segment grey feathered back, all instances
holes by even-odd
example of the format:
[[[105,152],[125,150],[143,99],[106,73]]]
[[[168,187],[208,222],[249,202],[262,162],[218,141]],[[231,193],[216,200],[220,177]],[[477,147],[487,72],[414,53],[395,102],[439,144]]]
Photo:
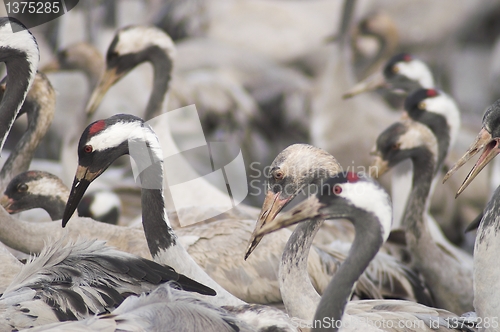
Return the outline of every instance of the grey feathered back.
[[[144,294],[140,296],[131,296],[124,301],[121,306],[109,314],[93,317],[82,321],[58,323],[38,327],[32,331],[149,331],[190,332],[194,331],[213,332],[249,332],[255,330],[222,309],[214,306],[190,294],[173,288],[168,283],[160,286],[149,294]]]
[[[213,290],[177,273],[171,268],[128,253],[122,252],[107,246],[103,241],[89,240],[80,240],[75,243],[67,243],[63,238],[45,247],[39,256],[33,257],[22,269],[0,299],[0,330],[3,324],[7,324],[6,329],[23,328],[59,321],[83,319],[97,314],[108,313],[120,305],[127,296],[152,290],[160,283],[168,281],[177,281],[177,286],[207,294],[213,294]]]

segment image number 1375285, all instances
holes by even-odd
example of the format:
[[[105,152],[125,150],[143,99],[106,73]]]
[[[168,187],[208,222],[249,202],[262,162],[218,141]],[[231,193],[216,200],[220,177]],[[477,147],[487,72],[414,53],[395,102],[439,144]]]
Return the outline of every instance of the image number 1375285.
[[[72,9],[78,4],[79,0],[21,0],[3,0],[7,16],[15,18],[22,22],[28,29],[51,21],[63,15]]]

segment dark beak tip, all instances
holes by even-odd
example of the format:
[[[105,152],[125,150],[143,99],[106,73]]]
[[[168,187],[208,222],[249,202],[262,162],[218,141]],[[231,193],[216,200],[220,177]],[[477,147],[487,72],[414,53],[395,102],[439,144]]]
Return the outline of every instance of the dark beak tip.
[[[248,247],[245,253],[244,260],[246,261],[251,254],[253,252],[257,245],[255,240],[254,239]]]
[[[246,261],[253,251],[253,248],[249,248],[246,252],[244,258],[245,262]]]

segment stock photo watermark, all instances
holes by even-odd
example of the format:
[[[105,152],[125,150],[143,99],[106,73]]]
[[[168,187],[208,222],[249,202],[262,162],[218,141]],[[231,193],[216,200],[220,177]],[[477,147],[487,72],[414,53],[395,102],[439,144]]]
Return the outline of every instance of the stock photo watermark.
[[[331,317],[325,317],[322,319],[317,319],[310,322],[304,322],[303,320],[292,318],[295,327],[302,329],[329,329],[333,328],[356,329],[362,330],[371,328],[375,328],[383,330],[401,329],[414,330],[421,330],[428,328],[434,330],[438,330],[442,328],[460,330],[471,326],[472,323],[462,317],[457,317],[443,318],[431,316],[424,320],[420,319],[379,319],[372,317],[368,317],[345,315],[340,321]],[[480,321],[477,327],[477,321],[473,322],[476,327],[492,328],[497,329],[499,325],[497,316],[492,318],[484,318],[484,321]]]
[[[200,222],[228,211],[239,205],[248,196],[262,197],[269,188],[267,180],[271,170],[270,166],[257,162],[246,163],[237,142],[208,142],[204,134],[199,116],[195,104],[165,113],[145,123],[153,128],[158,138],[158,146],[146,146],[144,136],[148,131],[129,134],[129,148],[134,178],[141,187],[148,189],[160,189],[162,184],[169,193],[181,225],[185,226]],[[291,183],[278,184],[279,190],[290,195],[303,193],[308,196],[317,194],[322,184],[301,187],[298,193],[296,185]],[[305,169],[309,169],[310,160],[306,160],[296,169],[287,168],[286,175],[292,177],[300,177]],[[364,175],[369,174],[370,169],[352,164],[344,170]],[[187,211],[194,206],[207,208],[207,213],[203,214],[203,219],[195,217]],[[159,168],[152,167],[161,163],[164,169],[165,183],[161,183],[153,174]],[[210,170],[201,176],[194,165],[199,164]],[[249,173],[247,176],[246,165],[249,165]],[[152,175],[145,176],[149,169]],[[188,158],[192,154],[195,158]]]
[[[60,17],[74,8],[79,2],[79,0],[24,0],[19,1],[15,0],[3,0],[3,4],[6,15],[16,19],[23,23],[26,28],[31,28],[51,21]],[[21,28],[17,25],[11,26],[14,33],[20,31]]]

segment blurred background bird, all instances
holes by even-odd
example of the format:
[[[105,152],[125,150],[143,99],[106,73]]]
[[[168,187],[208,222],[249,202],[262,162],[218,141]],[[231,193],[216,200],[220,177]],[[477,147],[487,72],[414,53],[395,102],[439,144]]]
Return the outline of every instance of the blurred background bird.
[[[28,67],[40,72],[29,85],[27,75],[9,73],[10,53],[3,52],[1,72],[6,78],[0,88],[5,104],[15,97],[10,86],[22,85],[25,98],[15,99],[24,103],[15,116],[5,111],[0,117],[15,121],[3,147],[0,164],[7,163],[2,172],[2,193],[13,176],[28,170],[48,171],[62,179],[60,186],[71,187],[79,162],[77,152],[78,140],[89,123],[118,114],[132,114],[146,120],[193,104],[197,111],[154,127],[160,141],[173,145],[165,152],[167,217],[177,228],[202,222],[204,231],[182,237],[186,247],[193,246],[204,237],[218,236],[220,231],[214,226],[222,220],[235,220],[233,227],[245,219],[245,234],[253,230],[248,220],[265,220],[269,178],[277,173],[273,165],[284,165],[279,153],[295,143],[310,144],[334,156],[343,170],[368,173],[378,136],[392,123],[409,119],[394,111],[403,108],[407,94],[416,88],[439,89],[455,100],[461,119],[448,119],[454,143],[441,152],[436,174],[443,174],[470,144],[481,125],[483,110],[500,96],[498,81],[500,74],[500,0],[473,1],[391,0],[194,0],[142,1],[90,0],[80,2],[71,10],[53,21],[30,28],[38,46],[39,62],[27,55]],[[438,178],[430,191],[430,212],[453,244],[471,252],[475,236],[463,236],[463,230],[483,209],[500,180],[495,161],[454,201],[453,195],[465,173],[442,185]],[[95,195],[92,205],[103,211],[121,205],[118,226],[140,225],[142,207],[135,166],[125,157],[120,158],[92,184],[92,190],[112,192],[117,195]],[[361,84],[371,84],[373,77],[388,72],[399,81],[386,81],[369,91],[347,100],[343,96]],[[258,274],[264,275],[277,284],[280,247]],[[323,226],[328,235],[316,237],[314,245],[327,245],[338,236]],[[315,193],[315,183],[287,196],[303,198]],[[399,196],[393,198],[397,219],[401,220],[406,207]],[[61,195],[42,182],[40,195],[52,198]],[[18,216],[22,219],[47,219],[38,212],[25,211]],[[230,262],[215,259],[202,267],[213,270]],[[243,258],[246,240],[233,239],[242,252],[228,253]],[[414,69],[425,63],[425,77],[433,79],[420,81]],[[394,232],[388,239],[404,246],[406,237]],[[288,165],[305,164],[311,160],[304,157],[286,161]],[[380,178],[382,185],[388,190],[399,184]],[[433,112],[427,99],[415,108]],[[115,80],[101,89],[110,72],[115,74]],[[6,160],[9,155],[22,163],[12,167]],[[281,208],[295,205],[299,199],[279,203]],[[439,147],[443,133],[433,132]],[[20,145],[29,138],[32,151]],[[234,184],[242,179],[243,195]],[[211,198],[214,203],[207,206],[200,198]],[[173,166],[181,159],[187,162],[184,167]],[[183,195],[183,205],[176,201],[177,194]],[[191,190],[178,189],[189,182]],[[18,43],[16,51],[23,51],[25,46]],[[240,267],[228,266],[242,275]],[[0,35],[0,45],[9,41]],[[325,275],[333,275],[334,271],[320,271]],[[3,6],[0,14],[7,15]]]

